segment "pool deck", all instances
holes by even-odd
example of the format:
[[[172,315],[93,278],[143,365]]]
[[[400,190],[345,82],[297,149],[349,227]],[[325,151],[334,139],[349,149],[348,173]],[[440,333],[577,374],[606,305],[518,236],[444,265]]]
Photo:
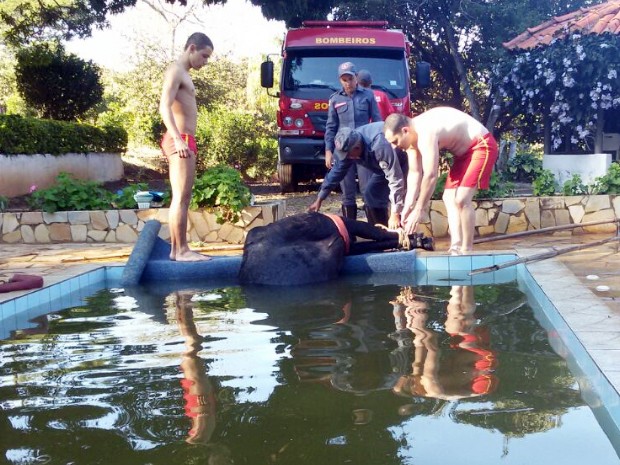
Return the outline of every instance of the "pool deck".
[[[615,241],[609,243],[561,255],[526,265],[542,289],[615,390],[620,393],[620,243]],[[51,285],[76,275],[104,266],[125,264],[134,244],[81,244],[71,243],[42,245],[22,244],[5,245],[0,247],[0,278],[8,278],[15,274],[30,274],[44,277],[44,285]],[[477,245],[476,252],[516,253],[521,258],[547,251],[552,247],[559,249],[573,245],[584,244],[608,238],[612,235],[587,234],[575,236],[556,232],[493,242]],[[232,255],[241,253],[240,249],[235,250],[227,246],[218,251],[204,251],[209,254]],[[8,293],[0,293],[0,303],[24,294],[29,291],[17,291]],[[431,256],[447,249],[447,243],[439,239],[436,252],[423,252],[419,255]],[[609,290],[597,290],[597,286],[608,286]]]

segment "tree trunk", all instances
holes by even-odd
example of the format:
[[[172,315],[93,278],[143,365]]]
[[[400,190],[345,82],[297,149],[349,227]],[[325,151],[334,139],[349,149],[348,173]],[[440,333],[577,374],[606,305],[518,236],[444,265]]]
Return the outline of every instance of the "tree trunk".
[[[605,114],[603,109],[599,108],[597,116],[596,129],[595,137],[594,154],[603,153],[603,139],[604,137],[603,130],[604,132]]]
[[[440,17],[441,26],[445,34],[451,55],[454,61],[457,72],[458,73],[461,87],[470,106],[470,110],[473,117],[480,121],[481,119],[479,108],[472,90],[467,80],[467,73],[464,65],[458,50],[458,46],[454,38],[455,31],[447,18],[441,15]]]

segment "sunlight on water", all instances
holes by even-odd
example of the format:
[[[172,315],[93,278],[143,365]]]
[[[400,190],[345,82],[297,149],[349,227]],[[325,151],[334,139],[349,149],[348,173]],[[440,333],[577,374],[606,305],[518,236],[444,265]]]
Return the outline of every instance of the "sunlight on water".
[[[10,464],[82,464],[261,463],[288,464],[349,463],[374,465],[472,463],[483,465],[537,463],[617,465],[620,460],[592,413],[581,398],[576,381],[563,359],[552,351],[545,332],[516,283],[473,287],[450,287],[381,285],[345,281],[289,290],[234,286],[218,289],[164,289],[142,287],[100,291],[81,305],[35,319],[36,326],[15,331],[10,339],[0,342],[0,440],[4,445],[3,460]]]

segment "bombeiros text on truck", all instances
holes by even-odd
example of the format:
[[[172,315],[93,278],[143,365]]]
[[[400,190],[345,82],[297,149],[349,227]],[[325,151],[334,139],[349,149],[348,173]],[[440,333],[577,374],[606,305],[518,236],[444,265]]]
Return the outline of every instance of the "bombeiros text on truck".
[[[409,58],[410,54],[409,45],[402,31],[388,28],[386,21],[304,21],[301,28],[291,29],[286,33],[281,53],[282,66],[279,89],[273,96],[280,100],[277,113],[278,137],[278,175],[282,192],[295,191],[299,182],[322,178],[325,174],[324,147],[323,138],[326,124],[329,97],[341,87],[337,73],[338,64],[349,61],[353,62],[357,68],[369,70],[373,79],[372,88],[384,91],[397,111],[411,115]],[[274,87],[274,62],[268,58],[261,66],[261,85],[268,89]],[[427,87],[430,82],[430,68],[427,62],[417,62],[415,83],[419,87]]]

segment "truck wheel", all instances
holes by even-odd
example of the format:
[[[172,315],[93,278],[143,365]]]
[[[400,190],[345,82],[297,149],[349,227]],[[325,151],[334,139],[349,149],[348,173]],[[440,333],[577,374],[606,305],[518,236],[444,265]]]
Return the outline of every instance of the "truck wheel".
[[[282,193],[293,192],[297,189],[297,183],[294,176],[293,165],[291,164],[278,164],[278,176],[281,188]]]

